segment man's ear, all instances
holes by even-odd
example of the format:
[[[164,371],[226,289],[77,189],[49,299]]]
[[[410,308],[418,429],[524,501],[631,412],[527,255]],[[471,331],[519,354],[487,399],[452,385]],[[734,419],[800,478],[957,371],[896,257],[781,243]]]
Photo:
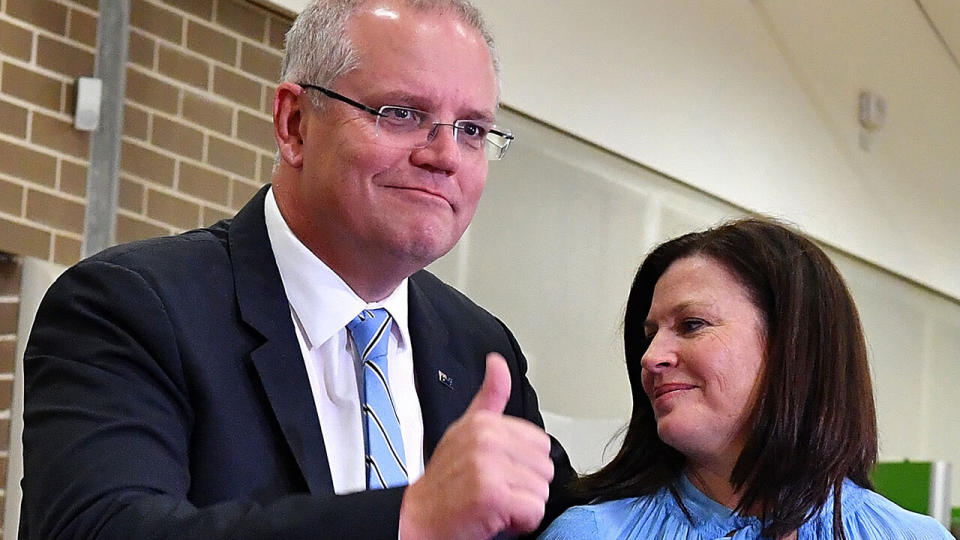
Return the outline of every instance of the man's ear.
[[[305,90],[294,83],[288,82],[283,82],[278,87],[275,94],[273,112],[275,137],[279,151],[280,159],[296,169],[302,167],[303,159],[303,141],[301,133],[301,125],[302,113],[300,96],[305,94]]]

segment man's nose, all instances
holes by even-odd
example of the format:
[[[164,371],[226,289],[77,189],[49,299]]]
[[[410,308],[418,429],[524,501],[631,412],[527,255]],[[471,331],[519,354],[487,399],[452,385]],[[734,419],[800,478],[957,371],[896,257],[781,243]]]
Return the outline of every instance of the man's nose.
[[[433,168],[451,174],[455,173],[459,168],[462,156],[460,146],[457,140],[456,127],[451,123],[435,123],[427,136],[427,143],[424,147],[415,149],[413,153],[413,161],[415,165]]]

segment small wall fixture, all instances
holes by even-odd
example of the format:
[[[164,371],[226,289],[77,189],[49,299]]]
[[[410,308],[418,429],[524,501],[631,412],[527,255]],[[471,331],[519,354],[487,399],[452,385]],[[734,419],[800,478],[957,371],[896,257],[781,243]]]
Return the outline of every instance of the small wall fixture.
[[[878,94],[868,91],[862,91],[859,96],[859,120],[861,125],[866,129],[871,131],[879,129],[884,124],[886,116],[886,103],[884,98]]]
[[[76,90],[76,101],[74,126],[77,130],[86,131],[95,131],[99,124],[102,93],[102,80],[98,78],[88,77],[81,77],[77,79]]]

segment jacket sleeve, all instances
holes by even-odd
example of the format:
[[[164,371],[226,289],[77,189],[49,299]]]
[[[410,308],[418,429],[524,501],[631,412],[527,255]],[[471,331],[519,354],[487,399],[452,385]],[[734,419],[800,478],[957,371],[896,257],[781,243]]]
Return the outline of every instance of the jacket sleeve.
[[[140,273],[105,261],[87,261],[67,271],[50,289],[40,307],[25,355],[24,472],[20,538],[249,538],[396,538],[403,489],[372,491],[343,496],[287,495],[263,504],[249,501],[230,501],[198,508],[187,499],[191,486],[189,446],[197,408],[204,397],[191,396],[174,326],[155,290]]]

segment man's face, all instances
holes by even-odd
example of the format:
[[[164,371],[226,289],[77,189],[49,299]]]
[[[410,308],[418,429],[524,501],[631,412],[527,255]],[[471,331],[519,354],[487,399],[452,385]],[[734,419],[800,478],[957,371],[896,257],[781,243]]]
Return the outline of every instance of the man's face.
[[[318,243],[342,250],[346,244],[353,253],[369,259],[418,270],[450,250],[464,232],[474,214],[485,183],[488,165],[482,150],[470,152],[456,142],[450,126],[439,126],[436,137],[424,148],[399,148],[385,144],[384,135],[376,136],[376,116],[323,96],[323,111],[305,107],[304,159],[297,202],[323,240]],[[496,105],[497,85],[486,43],[477,32],[450,13],[422,12],[388,3],[370,6],[353,16],[346,26],[359,58],[359,67],[335,80],[330,89],[370,106],[398,105],[435,113],[438,122],[451,123],[458,119],[492,119]]]

